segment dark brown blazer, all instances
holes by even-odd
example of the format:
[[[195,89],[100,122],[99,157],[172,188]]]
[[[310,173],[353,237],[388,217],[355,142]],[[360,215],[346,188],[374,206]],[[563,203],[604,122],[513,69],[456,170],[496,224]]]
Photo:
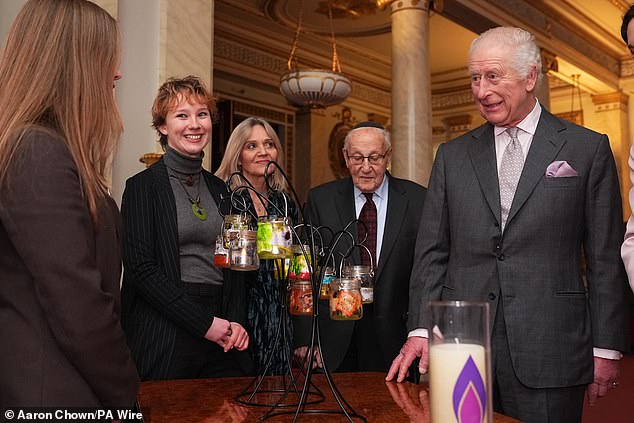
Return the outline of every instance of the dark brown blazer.
[[[42,129],[29,130],[20,147],[19,158],[11,166],[8,182],[0,190],[0,341],[2,351],[0,361],[0,407],[128,407],[133,405],[138,387],[138,378],[120,323],[120,295],[119,286],[121,266],[120,217],[115,203],[110,199],[100,205],[98,229],[93,227],[74,162],[62,140],[52,132]]]

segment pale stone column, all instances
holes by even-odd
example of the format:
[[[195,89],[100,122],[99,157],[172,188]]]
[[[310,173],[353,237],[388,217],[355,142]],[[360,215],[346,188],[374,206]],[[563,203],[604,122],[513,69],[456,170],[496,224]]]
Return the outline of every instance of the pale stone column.
[[[139,160],[144,154],[161,151],[156,132],[151,127],[151,108],[158,86],[167,78],[173,76],[180,77],[190,74],[200,76],[212,90],[213,22],[214,1],[205,0],[119,0],[118,8],[123,54],[121,68],[123,78],[117,85],[117,98],[124,122],[125,130],[114,159],[112,183],[113,197],[120,202],[127,178],[146,168]],[[204,163],[208,167],[211,158],[209,152]]]
[[[558,62],[555,54],[543,48],[540,51],[541,55],[543,79],[536,89],[536,95],[541,105],[545,108],[550,111],[550,89],[548,75],[549,70],[558,71]]]
[[[161,26],[161,10],[160,3],[154,0],[119,0],[117,10],[122,42],[122,60],[121,67],[122,79],[117,83],[116,94],[124,125],[124,131],[114,158],[112,180],[112,196],[120,203],[127,178],[143,170],[146,166],[138,160],[145,153],[158,151],[157,135],[151,127],[151,107],[159,81]]]
[[[429,48],[429,0],[400,0],[389,2],[392,10],[391,18],[392,26],[392,111],[391,116],[393,155],[392,162],[392,171],[395,176],[413,180],[427,187],[431,169],[432,161],[431,82],[428,58]],[[388,2],[382,2],[384,7]]]
[[[609,138],[611,148],[615,157],[621,190],[621,194],[623,201],[623,216],[625,221],[630,216],[631,212],[628,199],[629,185],[630,187],[628,160],[629,156],[630,140],[628,117],[629,110],[629,96],[622,91],[618,91],[612,93],[592,95],[592,101],[595,106],[596,117],[598,121],[600,132],[606,133]]]
[[[0,45],[3,45],[7,34],[12,23],[21,8],[24,4],[26,0],[2,0],[0,3]]]

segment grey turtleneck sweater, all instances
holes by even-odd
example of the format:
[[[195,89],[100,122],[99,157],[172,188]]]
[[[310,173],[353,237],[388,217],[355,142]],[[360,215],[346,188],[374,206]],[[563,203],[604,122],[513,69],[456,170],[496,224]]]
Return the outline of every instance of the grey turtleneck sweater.
[[[181,278],[183,282],[222,285],[223,281],[222,270],[213,266],[213,261],[216,237],[220,234],[223,222],[215,202],[201,174],[202,166],[202,156],[198,158],[190,158],[182,155],[169,147],[163,157],[168,173],[172,190],[174,194],[177,214]],[[190,198],[194,200],[200,194],[200,206],[206,210],[208,215],[206,220],[202,221],[193,213]],[[186,183],[191,174],[191,186]]]

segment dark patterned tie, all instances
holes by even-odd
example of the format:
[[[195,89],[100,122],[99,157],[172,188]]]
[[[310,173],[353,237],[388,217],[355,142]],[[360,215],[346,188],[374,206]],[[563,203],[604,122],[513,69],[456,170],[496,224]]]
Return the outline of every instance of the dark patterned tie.
[[[359,222],[357,227],[358,237],[358,241],[361,242],[365,239],[364,245],[368,248],[372,257],[372,264],[375,269],[377,265],[376,260],[377,219],[377,211],[376,206],[372,199],[374,193],[362,193],[366,197],[366,201],[361,210],[359,217],[359,219],[363,224]],[[361,265],[371,265],[370,260],[366,251],[362,249],[361,254]],[[367,240],[366,237],[366,228],[367,230]]]

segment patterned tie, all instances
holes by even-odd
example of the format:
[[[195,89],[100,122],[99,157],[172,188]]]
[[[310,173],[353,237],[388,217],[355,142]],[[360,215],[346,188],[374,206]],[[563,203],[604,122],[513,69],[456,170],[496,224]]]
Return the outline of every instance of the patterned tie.
[[[359,218],[364,224],[360,222],[357,224],[358,240],[359,242],[363,241],[366,236],[366,228],[367,230],[367,237],[364,244],[368,249],[372,257],[372,264],[376,269],[376,249],[377,227],[377,211],[376,206],[372,199],[374,193],[362,193],[366,197],[366,201],[361,210]],[[365,250],[361,251],[361,264],[370,266],[370,260]]]
[[[499,173],[501,211],[502,231],[504,229],[513,200],[514,196],[522,171],[524,162],[524,158],[520,143],[517,136],[518,132],[518,128],[509,128],[505,131],[509,134],[511,140],[506,147],[502,157]]]

